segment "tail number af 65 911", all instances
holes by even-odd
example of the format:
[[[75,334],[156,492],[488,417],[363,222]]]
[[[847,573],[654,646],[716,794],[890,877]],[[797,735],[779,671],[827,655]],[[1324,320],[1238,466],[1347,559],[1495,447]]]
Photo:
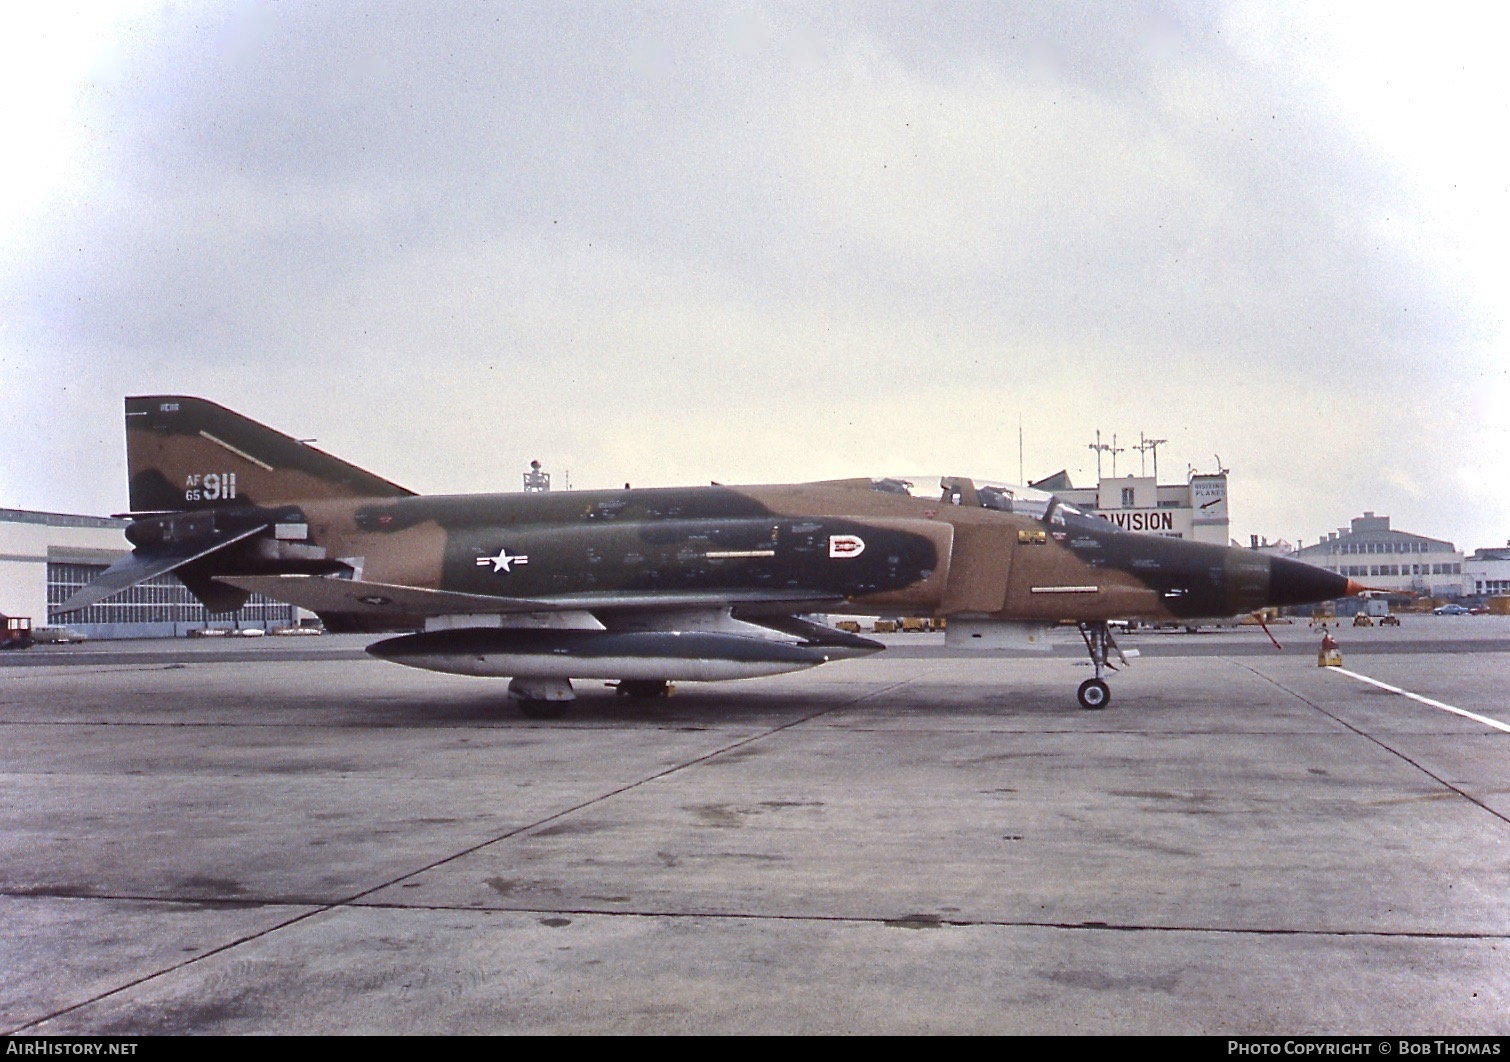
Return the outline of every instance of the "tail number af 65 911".
[[[237,495],[235,472],[192,474],[186,478],[184,497],[186,501],[214,501],[235,499]]]

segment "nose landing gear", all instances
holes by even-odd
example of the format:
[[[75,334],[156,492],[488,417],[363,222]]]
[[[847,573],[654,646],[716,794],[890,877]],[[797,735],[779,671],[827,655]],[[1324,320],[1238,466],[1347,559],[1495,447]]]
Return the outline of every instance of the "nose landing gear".
[[[1107,670],[1117,670],[1109,662],[1109,653],[1115,653],[1123,664],[1127,665],[1127,657],[1115,643],[1107,622],[1083,622],[1079,626],[1096,676],[1081,683],[1076,694],[1082,708],[1088,710],[1102,710],[1111,702],[1111,691],[1103,676]]]

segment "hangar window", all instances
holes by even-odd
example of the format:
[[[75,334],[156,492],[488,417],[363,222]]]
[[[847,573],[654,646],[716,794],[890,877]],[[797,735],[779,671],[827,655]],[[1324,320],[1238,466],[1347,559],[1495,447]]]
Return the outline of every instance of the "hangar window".
[[[297,622],[294,607],[255,594],[236,613],[210,613],[174,575],[160,575],[133,586],[120,594],[70,615],[70,625],[85,627],[85,633],[98,633],[94,625],[114,625],[115,635],[148,636],[179,632],[179,628],[207,626],[212,618],[218,621],[234,620],[237,626],[257,626],[292,625]],[[46,591],[49,608],[53,609],[104,571],[106,565],[48,562],[46,569]],[[126,624],[164,625],[160,628],[130,631]]]

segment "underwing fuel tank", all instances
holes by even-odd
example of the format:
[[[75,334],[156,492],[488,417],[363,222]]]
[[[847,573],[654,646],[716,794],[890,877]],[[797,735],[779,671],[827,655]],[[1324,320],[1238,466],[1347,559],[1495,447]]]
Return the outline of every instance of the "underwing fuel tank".
[[[688,681],[713,681],[764,676],[806,669],[852,653],[841,649],[715,632],[700,632],[466,628],[420,633],[381,641],[366,648],[369,654],[391,662],[437,672],[475,676]]]

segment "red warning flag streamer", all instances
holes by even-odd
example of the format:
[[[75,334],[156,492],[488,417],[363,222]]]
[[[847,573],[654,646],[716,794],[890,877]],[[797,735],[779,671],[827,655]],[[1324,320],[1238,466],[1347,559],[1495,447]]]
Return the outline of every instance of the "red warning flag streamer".
[[[1254,613],[1254,616],[1257,621],[1271,641],[1276,649],[1282,651],[1282,646],[1277,640],[1267,625],[1262,611]]]

